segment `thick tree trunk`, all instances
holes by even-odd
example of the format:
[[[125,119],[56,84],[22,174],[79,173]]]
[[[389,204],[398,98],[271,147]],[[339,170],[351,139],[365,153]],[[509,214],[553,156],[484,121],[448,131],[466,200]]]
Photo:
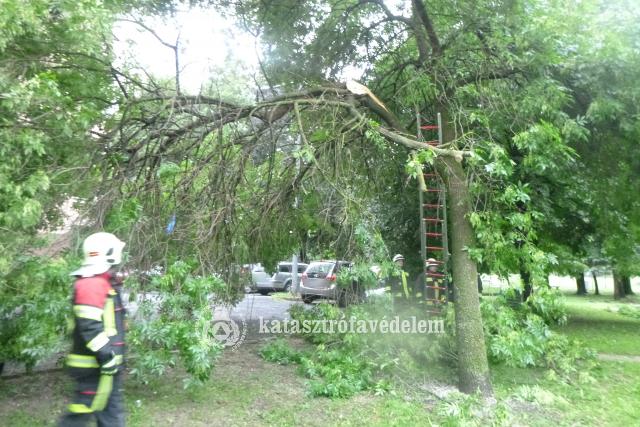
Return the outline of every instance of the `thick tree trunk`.
[[[622,276],[623,287],[625,296],[634,294],[634,293],[631,287],[631,280],[630,276]]]
[[[623,279],[622,281],[622,276],[618,273],[614,271],[613,273],[614,283],[614,292],[613,296],[615,300],[620,299],[625,297],[624,286]]]
[[[466,248],[474,246],[475,238],[468,216],[471,212],[471,198],[464,170],[461,163],[451,158],[441,158],[438,169],[445,182],[447,192],[450,224],[451,226],[449,235],[455,303],[455,315],[458,363],[459,390],[465,393],[472,393],[479,391],[486,396],[493,396],[490,379],[477,284],[477,266],[469,256]],[[443,142],[453,141],[455,136],[448,119],[446,110],[442,109]]]
[[[584,275],[585,274],[581,273],[575,277],[577,285],[577,295],[587,295],[588,293],[586,289],[586,284],[585,280]]]
[[[596,274],[592,270],[592,277],[594,281],[595,293],[595,295],[600,295],[599,290],[599,288]]]
[[[492,389],[489,376],[489,372],[477,286],[477,269],[475,263],[469,258],[466,248],[474,246],[474,236],[472,228],[467,216],[471,209],[469,192],[466,181],[466,176],[461,165],[455,161],[446,161],[447,171],[446,177],[450,212],[451,228],[450,238],[451,244],[451,256],[455,302],[456,333],[458,354],[459,390],[466,393],[473,393],[479,390],[484,394],[491,395]]]

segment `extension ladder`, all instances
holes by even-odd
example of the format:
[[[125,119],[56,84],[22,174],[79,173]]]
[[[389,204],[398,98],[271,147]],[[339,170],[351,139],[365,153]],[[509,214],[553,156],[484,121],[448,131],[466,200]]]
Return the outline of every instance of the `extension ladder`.
[[[423,170],[424,186],[420,185],[419,192],[420,216],[421,253],[424,274],[426,311],[431,315],[441,315],[443,307],[447,304],[449,299],[447,266],[449,258],[447,224],[447,206],[445,184],[433,166],[425,166]],[[442,144],[441,116],[438,112],[437,125],[421,125],[418,115],[418,138],[428,144],[435,146]],[[427,131],[432,133],[437,131],[438,139],[424,141],[423,131]],[[428,269],[428,259],[434,259],[430,262],[437,265],[437,269],[433,272]]]

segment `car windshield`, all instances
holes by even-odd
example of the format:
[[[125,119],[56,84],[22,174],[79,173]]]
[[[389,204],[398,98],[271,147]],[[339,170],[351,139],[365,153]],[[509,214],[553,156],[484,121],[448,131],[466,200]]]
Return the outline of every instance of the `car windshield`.
[[[310,265],[306,271],[307,276],[310,278],[322,278],[326,277],[331,270],[335,263],[329,262],[324,262],[322,263],[315,263]]]

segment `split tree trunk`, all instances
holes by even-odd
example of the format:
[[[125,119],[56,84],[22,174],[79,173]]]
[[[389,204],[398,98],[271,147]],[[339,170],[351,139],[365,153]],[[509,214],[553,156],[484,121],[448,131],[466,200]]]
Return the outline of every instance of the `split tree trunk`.
[[[473,393],[479,391],[486,396],[492,396],[493,392],[490,379],[477,284],[477,267],[465,248],[474,246],[475,237],[468,216],[471,212],[471,197],[462,164],[453,159],[444,157],[438,165],[438,169],[444,179],[447,191],[450,225],[450,245],[453,281],[458,364],[459,390],[465,393]],[[448,123],[447,116],[442,113],[443,142],[451,141],[454,137],[453,131]]]
[[[600,295],[599,290],[599,288],[597,278],[595,272],[592,271],[592,277],[594,281],[595,293],[595,295]]]

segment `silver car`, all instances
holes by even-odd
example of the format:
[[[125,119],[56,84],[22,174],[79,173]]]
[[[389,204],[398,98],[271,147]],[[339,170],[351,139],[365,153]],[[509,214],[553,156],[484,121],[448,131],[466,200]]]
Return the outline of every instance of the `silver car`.
[[[314,300],[319,298],[332,299],[336,300],[341,307],[347,304],[347,296],[344,291],[337,287],[337,275],[340,270],[344,268],[350,268],[353,263],[346,261],[339,261],[331,260],[329,261],[317,261],[311,263],[302,276],[300,287],[300,292],[303,302],[310,303]]]
[[[253,291],[257,290],[257,284],[264,281],[269,280],[270,276],[265,270],[261,263],[257,263],[255,264],[246,264],[242,266],[241,271],[241,275],[249,282],[247,291]]]
[[[279,262],[276,273],[268,280],[261,281],[257,283],[257,289],[261,294],[265,295],[272,291],[288,291],[292,285],[293,273],[292,275],[293,265],[291,262]],[[306,263],[297,263],[297,274],[299,279],[308,266]]]

